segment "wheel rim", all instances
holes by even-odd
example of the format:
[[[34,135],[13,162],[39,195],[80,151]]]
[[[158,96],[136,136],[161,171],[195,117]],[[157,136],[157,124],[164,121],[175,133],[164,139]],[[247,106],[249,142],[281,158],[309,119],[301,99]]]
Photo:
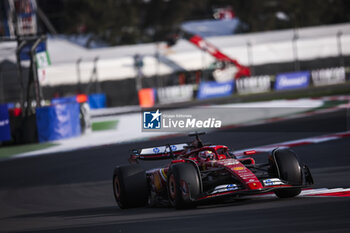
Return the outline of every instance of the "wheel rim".
[[[175,179],[173,175],[171,175],[169,179],[169,193],[172,200],[175,200],[176,194],[176,188]]]

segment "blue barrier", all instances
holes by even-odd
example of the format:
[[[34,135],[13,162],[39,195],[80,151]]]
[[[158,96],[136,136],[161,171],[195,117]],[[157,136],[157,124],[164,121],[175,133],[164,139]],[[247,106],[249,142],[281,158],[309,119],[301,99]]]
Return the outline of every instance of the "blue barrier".
[[[88,97],[88,103],[90,108],[93,109],[105,108],[106,106],[106,95],[101,93],[99,94],[90,94]]]
[[[304,72],[300,72],[286,73],[279,74],[276,76],[276,80],[274,88],[276,90],[283,90],[294,89],[305,88],[309,86],[310,80],[310,74],[309,70]]]
[[[38,138],[40,142],[50,141],[79,136],[81,133],[80,121],[79,116],[80,108],[78,103],[67,103],[65,104],[60,104],[39,108],[36,109],[36,116],[38,132]]]
[[[7,141],[11,140],[11,133],[9,119],[8,108],[6,104],[0,104],[0,141]]]
[[[16,108],[16,107],[15,103],[7,103],[7,105],[8,109],[12,109]]]
[[[79,102],[78,98],[80,97],[78,96],[84,96],[85,98],[83,101],[82,99],[83,102],[88,101],[86,102],[88,103],[90,108],[93,109],[105,108],[106,106],[106,95],[102,93],[97,93],[99,94],[91,94],[86,98],[85,95],[81,95],[75,96],[65,97],[53,98],[51,101],[52,104],[56,104],[73,103]]]
[[[74,103],[78,102],[76,100],[76,96],[71,96],[69,97],[64,97],[54,98],[51,100],[51,104],[61,104],[70,103]]]
[[[198,100],[199,99],[204,99],[221,97],[228,96],[232,95],[234,90],[234,81],[230,81],[228,82],[224,82],[220,83],[216,82],[204,82],[200,83],[197,95]]]

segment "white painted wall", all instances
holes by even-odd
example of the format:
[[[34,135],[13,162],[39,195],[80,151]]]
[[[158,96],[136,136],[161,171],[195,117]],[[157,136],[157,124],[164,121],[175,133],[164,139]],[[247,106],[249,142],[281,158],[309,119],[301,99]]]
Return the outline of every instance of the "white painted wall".
[[[72,84],[77,83],[76,60],[82,57],[81,68],[81,76],[83,84],[88,82],[93,68],[93,59],[98,56],[98,76],[100,81],[117,80],[128,78],[134,78],[136,74],[133,64],[133,56],[137,53],[144,57],[144,65],[143,72],[146,77],[152,76],[157,74],[162,75],[171,73],[175,71],[180,67],[186,70],[194,70],[203,68],[211,64],[215,60],[209,55],[204,53],[187,41],[181,40],[172,48],[166,49],[164,44],[145,44],[95,49],[86,49],[59,38],[49,38],[48,43],[48,48],[53,65],[45,69],[46,78],[42,80],[42,85],[51,85]],[[207,40],[231,57],[237,59],[242,65],[248,65],[247,41],[251,42],[251,48],[253,56],[251,65],[258,65],[270,63],[289,62],[294,60],[292,41],[295,30],[282,30],[276,31],[207,38]],[[337,33],[342,30],[341,42],[343,55],[350,55],[350,23],[327,26],[314,27],[298,29],[297,33],[299,38],[296,42],[298,50],[298,60],[308,60],[336,56],[339,54],[337,41]],[[11,52],[11,45],[14,52],[15,43],[0,43],[0,61],[7,59],[11,61],[15,61],[14,53]],[[176,63],[177,66],[161,63],[158,67],[156,58],[154,57],[158,46],[160,54],[172,62]]]

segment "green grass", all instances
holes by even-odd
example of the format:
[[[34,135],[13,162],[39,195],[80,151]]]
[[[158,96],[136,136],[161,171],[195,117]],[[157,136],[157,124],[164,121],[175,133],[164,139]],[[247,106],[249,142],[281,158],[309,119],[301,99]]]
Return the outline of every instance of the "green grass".
[[[346,100],[331,100],[329,101],[325,101],[323,105],[320,107],[316,109],[322,109],[335,107],[339,105],[348,103],[348,101]]]
[[[92,131],[98,131],[109,130],[116,129],[117,128],[118,120],[111,120],[109,121],[93,122],[92,125]]]
[[[48,148],[59,144],[51,143],[39,143],[37,144],[31,144],[21,145],[5,146],[1,146],[0,149],[0,159],[8,158],[14,155],[22,153],[34,151]]]
[[[8,158],[14,155],[44,149],[52,147],[59,144],[55,143],[52,143],[48,142],[49,143],[44,143],[30,144],[22,145],[0,146],[0,159],[3,159]],[[110,130],[115,129],[117,128],[118,120],[111,120],[109,121],[93,122],[92,125],[92,130],[95,131]]]

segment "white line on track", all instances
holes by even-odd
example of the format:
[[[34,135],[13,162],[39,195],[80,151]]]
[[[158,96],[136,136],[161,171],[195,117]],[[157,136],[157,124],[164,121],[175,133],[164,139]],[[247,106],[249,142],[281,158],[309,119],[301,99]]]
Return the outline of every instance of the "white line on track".
[[[305,189],[297,196],[302,197],[350,197],[350,188],[335,188],[331,189],[325,188],[319,188],[317,189]],[[273,193],[267,193],[265,194],[261,194],[249,196],[245,196],[241,198],[244,198],[254,199],[271,198],[276,198],[276,195]]]
[[[306,138],[302,139],[287,141],[274,144],[266,145],[258,147],[244,149],[242,150],[234,151],[234,153],[239,154],[243,153],[245,151],[255,150],[257,152],[269,152],[275,148],[280,147],[294,147],[304,145],[321,143],[333,140],[336,140],[348,137],[350,137],[350,131],[347,131],[343,132],[331,134],[319,136]]]

